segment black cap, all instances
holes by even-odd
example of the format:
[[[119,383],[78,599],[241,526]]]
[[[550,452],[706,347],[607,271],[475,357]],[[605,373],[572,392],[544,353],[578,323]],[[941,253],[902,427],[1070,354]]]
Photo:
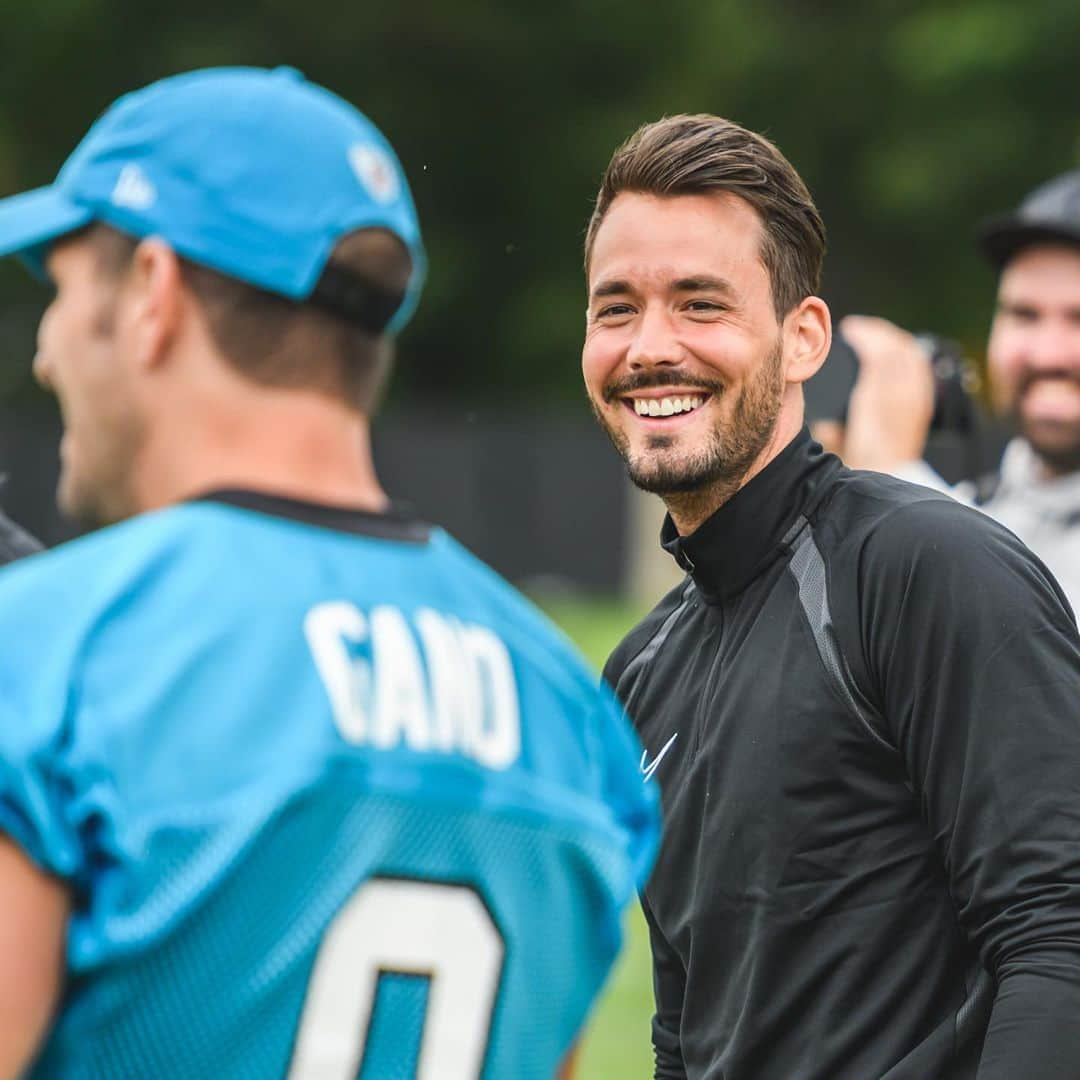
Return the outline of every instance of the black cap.
[[[1080,245],[1080,169],[1058,177],[1040,186],[1027,196],[1014,214],[989,219],[981,225],[978,236],[982,253],[1000,269],[1019,249],[1035,244],[1060,243]]]

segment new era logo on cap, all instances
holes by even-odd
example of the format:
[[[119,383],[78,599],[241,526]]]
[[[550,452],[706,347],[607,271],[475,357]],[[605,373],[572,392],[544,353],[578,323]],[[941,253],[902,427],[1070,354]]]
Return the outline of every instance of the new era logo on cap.
[[[152,206],[157,198],[156,188],[138,165],[128,164],[122,169],[111,195],[111,200],[114,205],[137,210],[145,210]]]

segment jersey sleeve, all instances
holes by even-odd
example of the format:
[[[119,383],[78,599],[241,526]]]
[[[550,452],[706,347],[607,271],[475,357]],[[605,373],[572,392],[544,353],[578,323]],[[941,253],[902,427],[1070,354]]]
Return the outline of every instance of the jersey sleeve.
[[[0,802],[0,831],[8,835],[35,862],[45,870],[64,878],[75,877],[80,865],[78,840],[69,824],[64,805],[66,783],[57,731],[51,731],[40,720],[12,710],[4,703],[0,708]]]
[[[639,767],[641,750],[628,718],[605,682],[601,682],[599,689],[600,704],[594,738],[603,745],[593,747],[593,758],[603,763],[603,797],[625,834],[635,885],[639,891],[643,889],[653,866],[659,844],[660,828],[659,794],[655,782],[644,780]]]
[[[5,643],[0,651],[0,828],[42,868],[63,878],[75,878],[81,870],[80,842],[73,809],[78,787],[71,764],[72,725],[69,704],[72,695],[71,664],[74,616],[53,575],[39,573],[43,568],[37,558],[5,571],[0,579],[0,639]]]
[[[864,544],[858,576],[861,644],[872,699],[882,704],[887,734],[901,753],[920,808],[940,854],[960,925],[998,986],[978,1076],[982,1080],[1065,1075],[1080,1059],[1080,838],[1080,641],[1062,592],[1044,566],[1008,530],[954,503],[934,498],[892,513]]]

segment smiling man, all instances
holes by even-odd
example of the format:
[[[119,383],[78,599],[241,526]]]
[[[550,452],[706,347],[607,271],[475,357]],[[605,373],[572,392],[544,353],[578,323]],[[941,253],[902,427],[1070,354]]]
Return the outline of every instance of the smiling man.
[[[820,367],[829,345],[829,315],[817,292],[825,229],[804,184],[774,144],[713,116],[676,116],[642,128],[616,151],[603,180],[585,242],[589,303],[582,365],[589,399],[637,485],[662,497],[668,511],[661,542],[688,575],[616,649],[604,672],[630,711],[648,750],[642,768],[662,786],[666,831],[657,867],[643,895],[654,959],[656,1076],[733,1080],[1061,1077],[1080,1073],[1080,714],[1080,641],[1064,596],[1043,566],[1005,528],[944,496],[885,476],[850,471],[812,442],[803,426],[802,383]]]

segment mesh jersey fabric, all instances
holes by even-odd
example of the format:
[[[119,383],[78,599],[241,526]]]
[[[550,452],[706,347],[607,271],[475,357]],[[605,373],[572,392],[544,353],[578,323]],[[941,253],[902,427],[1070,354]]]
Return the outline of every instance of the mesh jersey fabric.
[[[319,1075],[549,1077],[570,1044],[619,949],[621,911],[651,864],[658,830],[654,790],[640,781],[637,744],[620,711],[553,628],[505,584],[438,529],[420,543],[353,533],[204,500],[149,514],[30,560],[0,575],[0,616],[6,647],[0,659],[0,826],[42,866],[69,881],[75,903],[68,934],[68,982],[59,1015],[31,1075],[57,1077],[247,1077]],[[454,739],[416,748],[438,708],[439,681],[417,625],[433,612],[448,626],[496,640],[509,658],[520,744],[494,767]],[[305,626],[319,605],[347,606],[364,629],[335,642],[369,728],[345,733]],[[401,725],[372,738],[385,696]],[[419,663],[424,700],[417,701],[402,652]],[[489,975],[477,974],[476,941],[491,951]],[[479,1057],[455,1043],[474,1024]],[[375,640],[380,617],[407,637]],[[316,1031],[304,1055],[296,1047],[307,1026]]]

